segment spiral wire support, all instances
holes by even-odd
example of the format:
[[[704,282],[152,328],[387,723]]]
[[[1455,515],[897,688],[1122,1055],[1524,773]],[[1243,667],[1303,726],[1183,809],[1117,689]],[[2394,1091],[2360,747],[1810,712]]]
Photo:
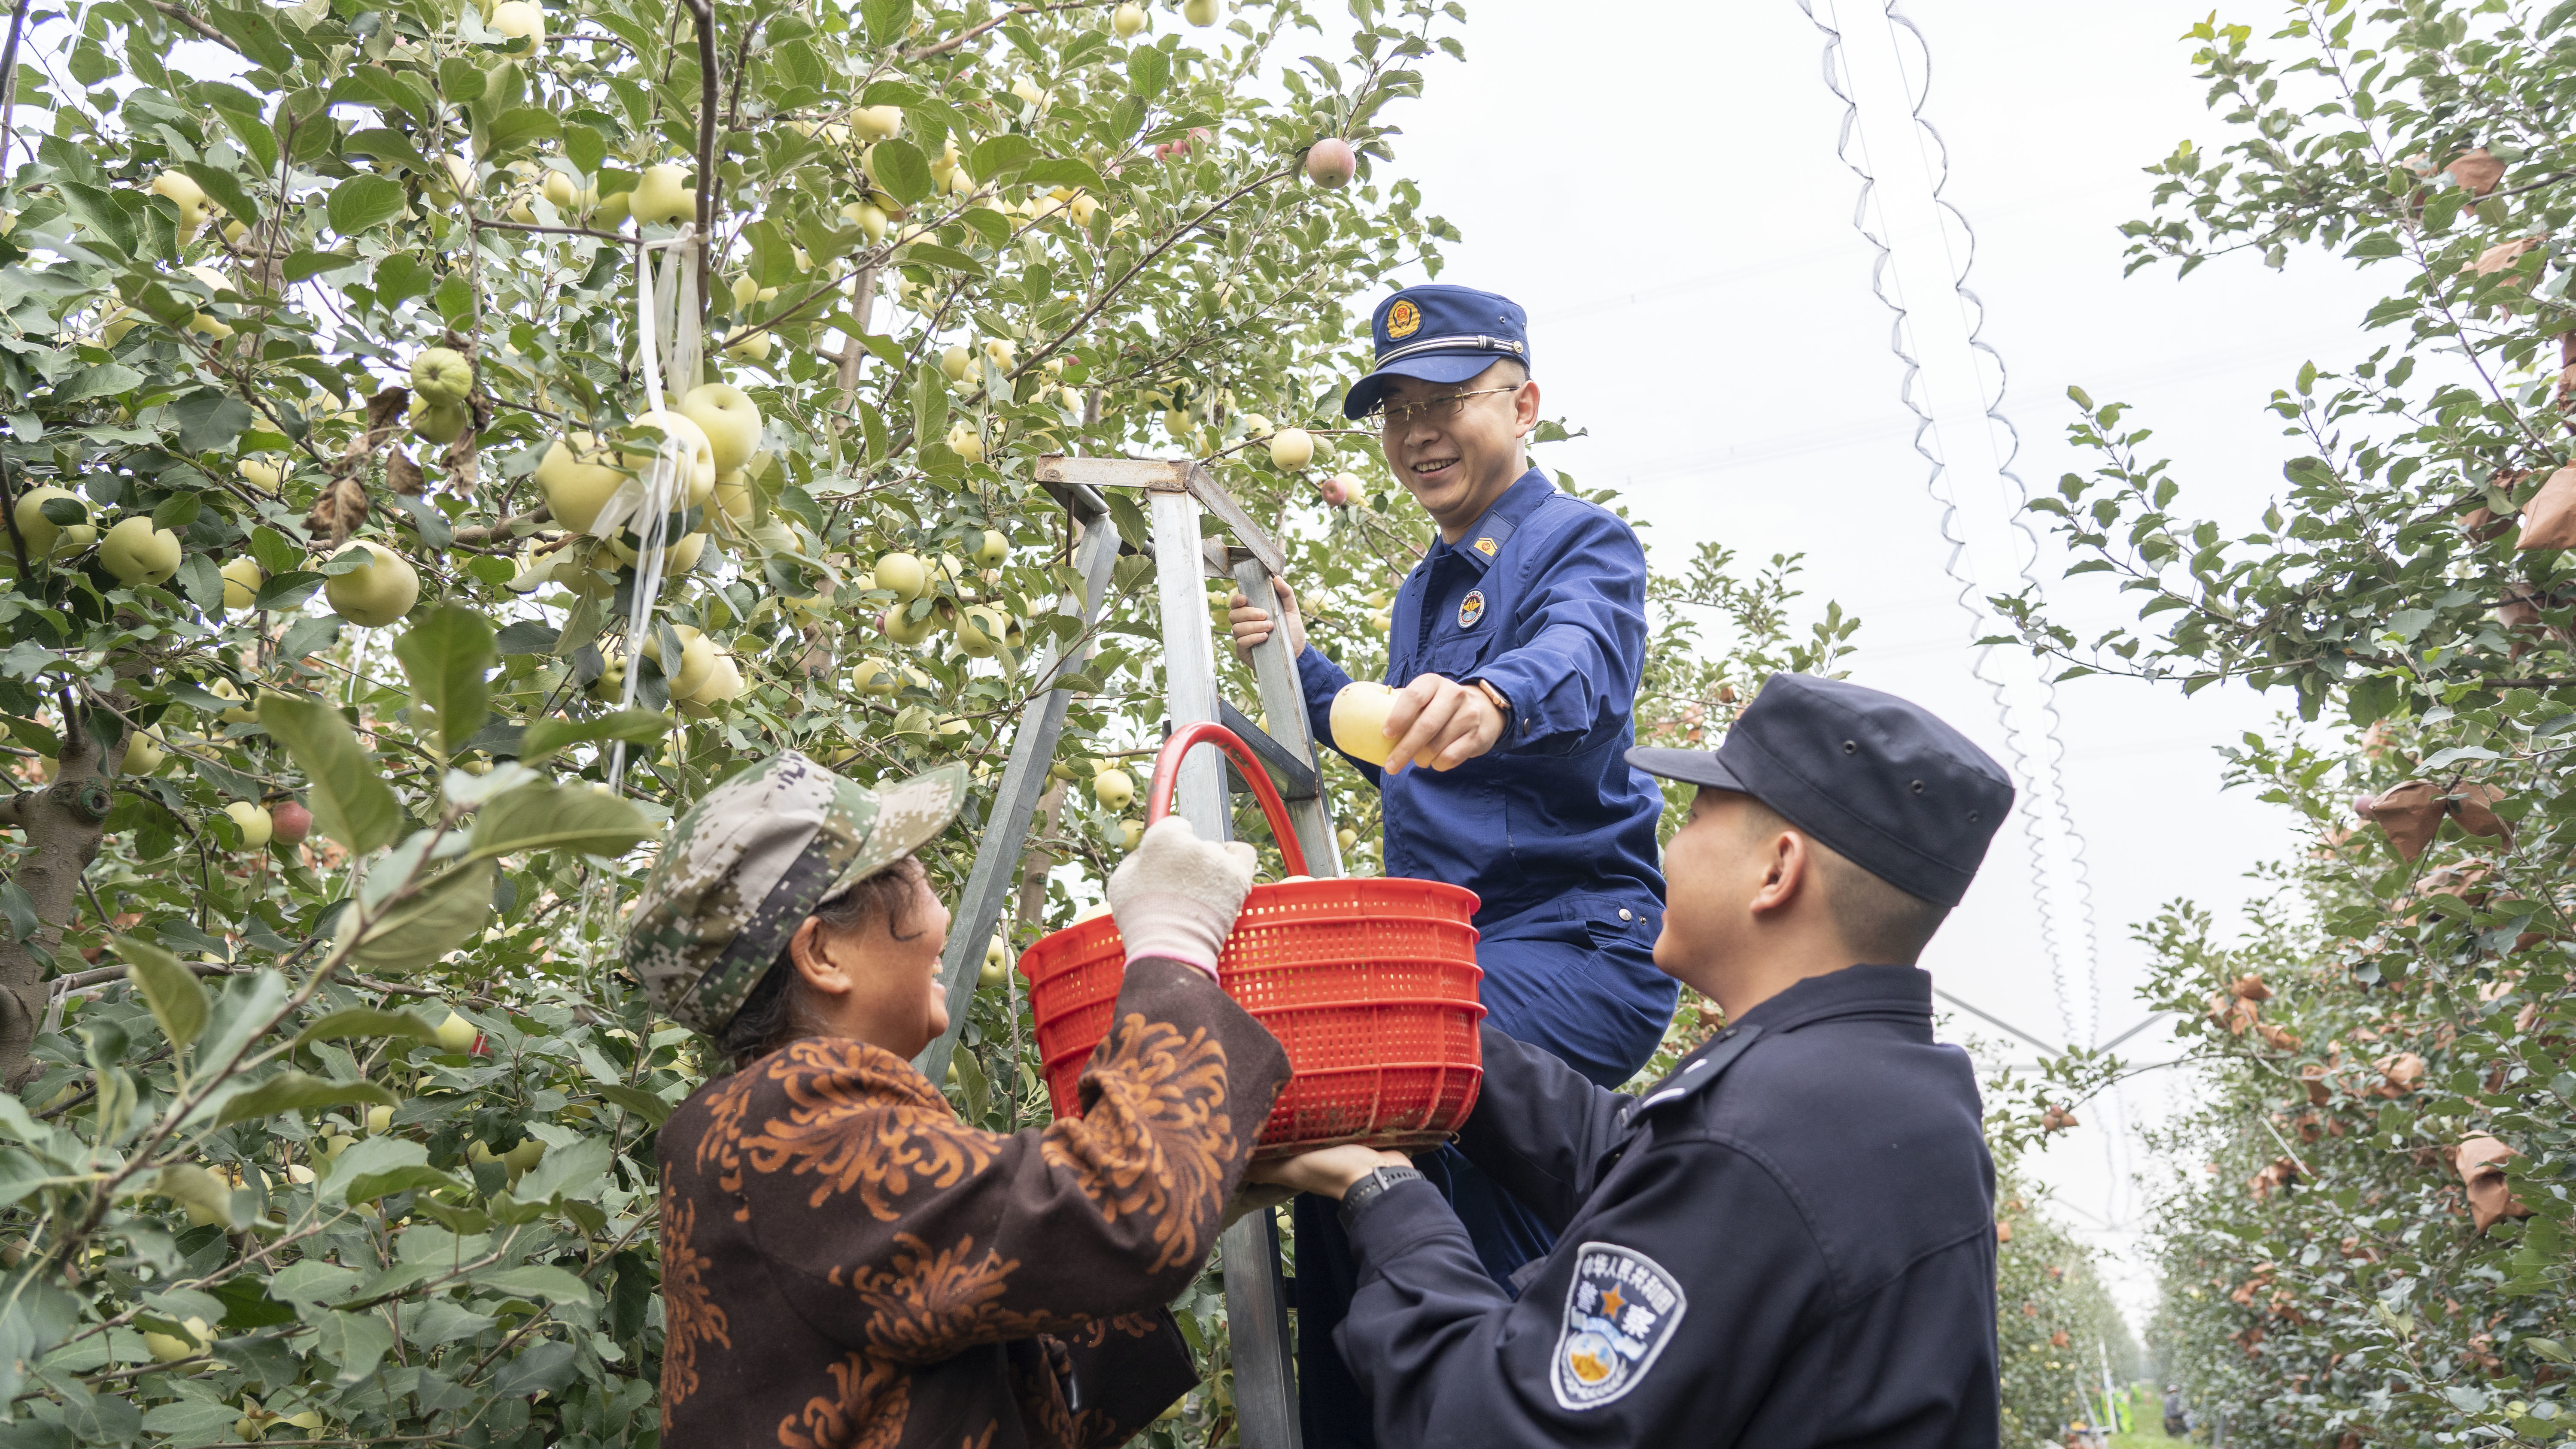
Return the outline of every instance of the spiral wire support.
[[[1976,239],[1963,214],[1941,195],[1948,175],[1945,144],[1922,112],[1931,81],[1929,44],[1897,0],[1885,3],[1886,51],[1847,46],[1839,5],[1868,9],[1868,21],[1880,20],[1874,0],[1826,0],[1828,19],[1813,0],[1797,0],[1803,13],[1827,36],[1822,67],[1825,84],[1846,106],[1837,152],[1862,182],[1853,225],[1876,250],[1872,287],[1892,311],[1891,349],[1904,366],[1901,398],[1919,420],[1914,447],[1933,466],[1926,488],[1943,507],[1941,532],[1952,547],[1944,565],[1981,641],[2008,632],[1986,598],[2036,583],[2037,538],[2025,519],[2026,487],[2010,468],[2019,436],[2000,409],[2006,375],[2000,354],[1982,338],[1983,304],[1966,285]],[[2035,655],[1982,642],[1974,647],[1972,671],[1992,692],[2022,791],[2019,814],[2031,849],[2040,928],[2067,1037],[2077,1045],[2099,1040],[2098,953],[2082,837],[2075,824],[2060,771],[2064,755],[2052,682]],[[1874,84],[1902,97],[1912,133],[1895,143],[1919,149],[1929,194],[1910,198],[1883,196],[1863,122],[1863,67]],[[1920,311],[1909,309],[1900,281],[1909,269],[1921,280],[1937,255],[1957,304],[1955,324],[1926,302]],[[1977,378],[1978,397],[1936,400],[1922,361],[1929,354],[1939,363],[1963,363]],[[1909,236],[1899,236],[1890,200],[1928,208]],[[1908,74],[1898,32],[1919,46],[1919,64]],[[1894,121],[1893,107],[1873,98],[1882,128]],[[1992,488],[1966,494],[1981,472],[1991,472]],[[1881,156],[1894,163],[1890,136],[1880,135]],[[1876,40],[1855,30],[1853,41]]]

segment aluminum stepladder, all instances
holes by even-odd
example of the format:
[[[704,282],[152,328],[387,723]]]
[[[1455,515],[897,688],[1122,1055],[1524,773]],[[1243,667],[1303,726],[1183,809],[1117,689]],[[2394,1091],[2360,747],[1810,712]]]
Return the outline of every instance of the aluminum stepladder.
[[[1059,600],[1059,612],[1082,619],[1085,635],[1100,614],[1122,541],[1100,490],[1140,490],[1147,504],[1171,729],[1203,721],[1221,722],[1246,741],[1272,773],[1313,875],[1342,875],[1339,845],[1323,794],[1299,676],[1282,628],[1252,652],[1261,708],[1273,728],[1266,733],[1218,694],[1214,633],[1203,589],[1208,578],[1228,579],[1250,600],[1268,600],[1287,563],[1278,545],[1199,464],[1184,461],[1050,457],[1037,460],[1036,479],[1064,502],[1081,531],[1073,558],[1083,594]],[[951,1026],[915,1062],[936,1083],[944,1078],[987,945],[1002,917],[1062,733],[1071,694],[1054,689],[1026,706],[949,937],[941,968]],[[1238,1424],[1245,1449],[1300,1449],[1299,1415],[1276,1223],[1267,1211],[1246,1214],[1221,1239]],[[1205,839],[1229,838],[1228,763],[1214,747],[1202,746],[1182,762],[1173,807]],[[1063,651],[1052,645],[1027,665],[1042,679],[1057,669]],[[1202,514],[1215,516],[1230,537],[1202,538]]]

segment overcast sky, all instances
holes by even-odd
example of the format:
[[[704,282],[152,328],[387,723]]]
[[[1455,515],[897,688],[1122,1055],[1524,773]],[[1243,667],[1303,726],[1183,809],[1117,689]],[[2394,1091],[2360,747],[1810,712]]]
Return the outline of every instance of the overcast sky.
[[[1397,165],[1462,232],[1442,279],[1504,291],[1526,305],[1547,406],[1589,436],[1541,450],[1543,464],[1625,491],[1657,561],[1679,567],[1700,540],[1718,539],[1748,561],[1803,552],[1812,602],[1834,599],[1864,620],[1852,677],[1919,700],[2003,756],[1993,705],[1971,674],[1970,625],[1942,571],[1945,551],[1888,345],[1891,315],[1869,289],[1870,250],[1850,225],[1859,183],[1834,152],[1844,107],[1821,80],[1822,35],[1791,1],[1576,9],[1532,0],[1471,0],[1466,62],[1435,65],[1423,102],[1400,109]],[[2214,262],[2178,284],[2167,267],[2123,279],[2121,222],[2145,213],[2153,182],[2139,173],[2184,140],[2222,142],[2180,37],[2207,9],[2177,0],[2082,6],[2026,0],[1920,0],[1907,6],[1934,57],[1927,115],[1949,145],[1949,196],[1975,228],[1979,255],[1969,281],[2012,378],[2004,406],[2024,440],[2016,472],[2036,490],[2090,464],[2064,441],[2068,384],[2131,403],[2184,488],[2180,507],[2244,527],[2282,487],[2280,464],[2300,451],[2263,404],[2310,357],[2329,368],[2370,352],[2358,319],[2381,288],[2328,258],[2296,259],[2279,274],[2243,258]],[[2146,957],[2128,932],[2177,896],[2201,902],[2233,927],[2251,866],[2297,847],[2293,821],[2243,792],[2223,792],[2216,747],[2266,725],[2285,702],[2089,678],[2059,690],[2070,793],[2089,858],[2106,1036],[2139,1021]],[[2055,998],[2029,903],[2030,860],[2009,831],[1925,962],[1946,989],[2039,1036],[2058,1032]],[[2141,1326],[2153,1291],[2129,1233],[2142,1199],[2117,1187],[2137,1173],[2160,1182],[2166,1166],[2115,1150],[2117,1109],[2097,1103],[2040,1164],[2075,1226],[2114,1254],[2119,1293]],[[2066,586],[2044,565],[2052,600],[2083,633],[2124,616],[2107,591]],[[2140,1077],[2121,1103],[2135,1120],[2163,1116],[2182,1073]],[[2145,1062],[2173,1055],[2154,1027],[2123,1048]],[[1955,1025],[2007,1044],[2004,1034],[1962,1016]]]

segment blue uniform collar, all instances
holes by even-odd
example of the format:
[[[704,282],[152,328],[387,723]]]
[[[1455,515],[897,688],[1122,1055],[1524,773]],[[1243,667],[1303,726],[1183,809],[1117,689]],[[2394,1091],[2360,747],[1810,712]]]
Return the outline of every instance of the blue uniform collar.
[[[1928,1041],[1932,1009],[1930,976],[1917,967],[1863,964],[1800,981],[1746,1012],[1738,1025],[1759,1025],[1775,1036],[1829,1018],[1870,1017],[1921,1022]]]
[[[1486,570],[1518,528],[1540,504],[1557,492],[1542,470],[1534,466],[1512,483],[1468,531],[1462,544],[1456,546],[1437,538],[1425,557],[1425,563],[1434,563],[1446,556],[1456,556],[1468,562],[1480,574]]]

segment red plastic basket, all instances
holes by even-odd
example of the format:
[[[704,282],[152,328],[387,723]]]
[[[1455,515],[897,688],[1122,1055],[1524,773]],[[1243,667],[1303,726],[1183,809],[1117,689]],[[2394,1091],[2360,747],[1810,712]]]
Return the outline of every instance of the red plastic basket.
[[[1223,951],[1218,971],[1222,987],[1283,1043],[1293,1069],[1259,1138],[1256,1161],[1354,1141],[1389,1150],[1415,1150],[1440,1143],[1458,1128],[1474,1105],[1481,1081],[1475,894],[1456,886],[1406,877],[1291,882],[1253,887]],[[1114,920],[1104,914],[1034,942],[1022,959],[1052,1110],[1058,1119],[1076,1112],[1078,1077],[1109,1027],[1123,978],[1123,945]],[[1304,874],[1306,864],[1275,790],[1242,741],[1219,725],[1200,723],[1175,732],[1159,756],[1146,810],[1149,824],[1167,815],[1178,764],[1192,746],[1212,742],[1234,755],[1265,809],[1291,874]]]

